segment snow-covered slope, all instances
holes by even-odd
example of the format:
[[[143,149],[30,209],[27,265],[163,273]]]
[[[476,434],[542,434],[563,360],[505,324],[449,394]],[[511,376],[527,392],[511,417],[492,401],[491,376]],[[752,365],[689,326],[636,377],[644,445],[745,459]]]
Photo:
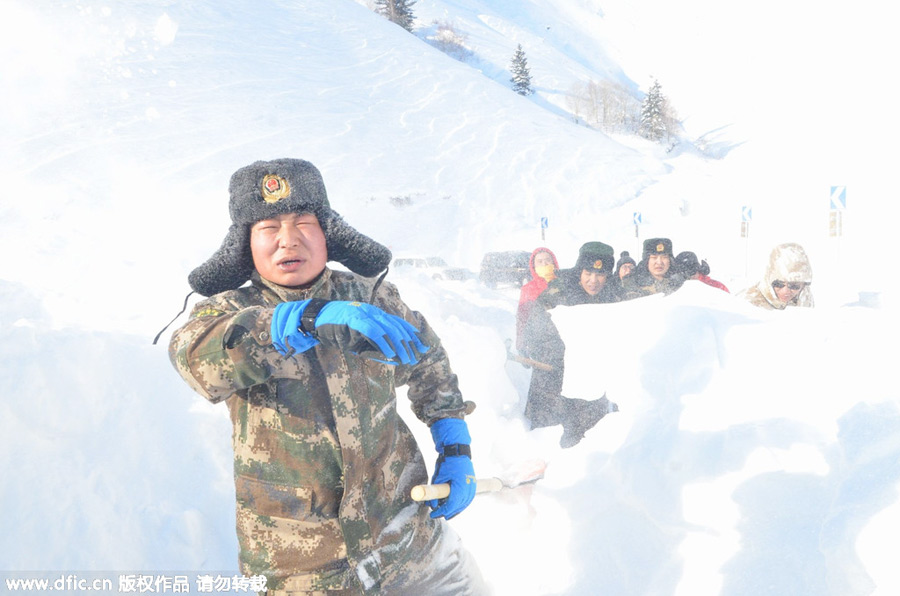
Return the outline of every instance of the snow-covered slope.
[[[121,3],[6,0],[0,8],[0,177],[0,362],[4,531],[0,535],[4,577],[26,577],[25,571],[130,573],[236,572],[229,429],[224,409],[203,403],[172,372],[163,346],[149,340],[181,307],[188,272],[217,248],[227,228],[227,183],[232,171],[254,160],[286,156],[309,158],[322,169],[332,203],[353,225],[405,254],[436,255],[475,270],[484,251],[549,244],[568,265],[583,241],[600,239],[637,254],[642,238],[659,233],[711,260],[713,275],[737,290],[758,275],[773,240],[797,240],[808,247],[816,275],[817,311],[758,320],[728,296],[687,295],[630,303],[596,331],[621,364],[607,381],[624,411],[603,421],[575,450],[559,451],[557,428],[528,434],[520,417],[529,371],[505,361],[504,340],[513,336],[517,291],[390,274],[406,300],[425,314],[444,340],[466,396],[480,403],[471,424],[477,444],[476,469],[487,475],[535,458],[550,461],[546,479],[528,491],[482,497],[454,523],[499,594],[592,594],[605,584],[621,594],[759,593],[764,578],[773,594],[890,594],[900,586],[898,571],[882,556],[898,532],[897,396],[885,345],[898,321],[889,279],[870,275],[893,232],[889,217],[862,220],[872,212],[873,182],[851,186],[865,167],[837,182],[821,175],[808,188],[851,183],[846,237],[838,241],[823,234],[828,202],[804,193],[767,194],[768,169],[747,138],[732,138],[721,162],[681,149],[671,153],[633,138],[612,138],[575,124],[564,112],[564,94],[574,78],[607,76],[640,87],[645,75],[626,72],[627,53],[604,35],[636,24],[621,3],[580,0],[527,1],[419,0],[420,25],[446,18],[468,34],[472,60],[456,61],[351,0],[173,2],[156,0]],[[510,92],[504,71],[517,42],[525,47],[539,93],[529,99]],[[773,386],[829,403],[816,417],[767,395],[768,415],[753,409],[755,394]],[[752,238],[738,237],[740,206],[758,199]],[[814,150],[797,146],[805,183],[830,162],[805,167]],[[887,160],[872,144],[858,154],[867,166]],[[710,23],[682,30],[684,40],[703,36]],[[796,369],[785,363],[798,348],[807,350]],[[778,153],[777,174],[791,171],[791,162]],[[633,212],[644,213],[639,239],[634,236]],[[551,219],[544,241],[538,226],[542,215]],[[411,420],[427,450],[427,428]],[[799,562],[790,570],[772,567],[792,557]]]
[[[393,249],[409,249],[412,238],[426,238],[429,245],[415,247],[474,267],[486,249],[501,248],[500,237],[525,247],[539,234],[539,217],[550,214],[556,226],[577,237],[595,232],[583,216],[627,201],[664,172],[659,163],[514,94],[470,67],[448,57],[353,1],[331,2],[192,3],[144,2],[128,6],[13,3],[5,44],[14,59],[34,64],[30,69],[12,69],[18,91],[2,118],[12,140],[4,144],[2,166],[10,197],[43,196],[41,201],[7,201],[6,216],[22,223],[3,238],[4,248],[20,245],[28,232],[42,225],[48,234],[62,238],[58,226],[79,228],[77,251],[86,262],[106,261],[112,245],[138,267],[119,268],[119,280],[129,286],[171,284],[210,251],[227,219],[221,208],[231,171],[256,159],[298,155],[313,161],[323,172],[336,205],[346,216],[362,220],[363,231],[388,238]],[[140,231],[88,233],[95,210],[134,224]],[[178,242],[183,259],[177,269],[157,258],[160,242]],[[28,44],[28,32],[38,25],[51,41],[48,47]],[[49,287],[25,267],[9,264],[17,275]],[[413,204],[406,211],[391,206],[389,198],[410,196]],[[424,208],[438,211],[442,218],[421,218],[416,211]],[[440,224],[450,218],[457,222],[452,229]],[[82,272],[65,272],[66,282]]]

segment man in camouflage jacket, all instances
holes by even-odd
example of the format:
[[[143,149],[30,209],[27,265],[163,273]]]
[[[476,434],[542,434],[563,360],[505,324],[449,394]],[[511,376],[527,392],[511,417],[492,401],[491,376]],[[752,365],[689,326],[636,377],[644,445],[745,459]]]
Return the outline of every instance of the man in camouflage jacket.
[[[267,575],[269,594],[474,594],[483,591],[479,572],[443,518],[430,516],[428,507],[410,500],[410,487],[427,482],[426,466],[414,438],[396,410],[395,386],[406,385],[415,415],[430,426],[441,419],[461,419],[475,406],[463,400],[443,346],[424,318],[403,303],[394,285],[371,278],[391,259],[387,249],[352,229],[329,206],[319,172],[310,163],[295,159],[253,163],[234,174],[230,187],[232,226],[220,251],[189,276],[193,290],[210,297],[194,306],[189,322],[171,336],[170,356],[179,373],[195,391],[214,403],[225,401],[233,424],[234,467],[241,566],[245,575]],[[285,356],[273,346],[273,317],[279,304],[293,304],[314,298],[370,304],[413,325],[427,350],[419,359],[399,364],[382,353],[374,360],[358,349],[323,338],[310,349]],[[323,268],[311,282],[298,287],[281,285],[261,275],[250,252],[248,236],[261,219],[314,215],[327,242],[328,260],[338,260],[359,274]],[[251,284],[239,288],[249,276]]]
[[[684,283],[684,279],[672,265],[674,257],[671,239],[666,238],[652,238],[644,241],[642,261],[637,265],[632,272],[621,280],[625,299],[628,300],[658,293],[670,294],[679,289]]]
[[[556,307],[619,302],[619,287],[609,279],[612,275],[615,256],[613,248],[605,243],[593,241],[582,244],[574,267],[561,272],[538,297],[525,326],[522,352],[526,357],[549,366],[533,367],[524,415],[533,429],[562,424],[564,430],[559,444],[564,448],[572,447],[581,441],[587,431],[594,427],[609,411],[618,411],[618,406],[609,402],[605,395],[593,400],[566,397],[562,395],[564,375],[565,345],[548,312]]]

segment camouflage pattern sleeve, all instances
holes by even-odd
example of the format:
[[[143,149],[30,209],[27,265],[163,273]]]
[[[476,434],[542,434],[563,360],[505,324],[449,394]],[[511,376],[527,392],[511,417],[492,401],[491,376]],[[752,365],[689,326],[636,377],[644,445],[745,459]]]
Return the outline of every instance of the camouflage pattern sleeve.
[[[239,290],[218,295],[197,304],[192,310],[189,321],[172,335],[169,347],[170,358],[176,369],[193,390],[214,403],[224,400],[238,391],[263,382],[271,377],[276,353],[271,346],[270,328],[273,309],[258,305],[242,307]]]
[[[564,303],[564,294],[563,289],[565,281],[563,277],[558,277],[549,283],[547,288],[537,297],[536,302],[543,311],[549,310]]]
[[[414,366],[400,365],[395,374],[396,386],[407,385],[413,411],[418,418],[430,426],[435,420],[451,417],[462,418],[474,409],[475,403],[464,401],[458,386],[458,378],[453,372],[446,352],[439,338],[422,314],[409,308],[401,299],[394,284],[385,283],[380,287],[375,299],[375,304],[384,310],[402,317],[415,326],[423,343],[430,348]]]

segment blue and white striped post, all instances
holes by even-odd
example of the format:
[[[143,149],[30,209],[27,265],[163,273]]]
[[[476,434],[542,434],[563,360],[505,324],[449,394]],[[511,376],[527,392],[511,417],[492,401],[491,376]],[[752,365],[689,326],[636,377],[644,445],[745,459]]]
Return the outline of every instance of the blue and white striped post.
[[[744,205],[741,209],[741,237],[745,238],[745,276],[749,275],[750,247],[750,226],[752,219],[752,206]]]
[[[846,186],[830,186],[830,205],[829,228],[829,235],[832,237],[838,237],[842,236],[842,225],[843,213],[846,208]]]
[[[846,209],[847,204],[846,199],[847,199],[846,186],[831,186],[829,196],[830,202],[829,225],[829,236],[836,239],[835,255],[836,263],[840,266],[841,258],[841,239],[843,232],[843,214]]]

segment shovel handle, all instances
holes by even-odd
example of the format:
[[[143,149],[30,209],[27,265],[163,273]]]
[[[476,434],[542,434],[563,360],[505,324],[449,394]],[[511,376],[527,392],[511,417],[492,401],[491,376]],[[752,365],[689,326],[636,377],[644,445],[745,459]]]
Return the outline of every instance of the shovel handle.
[[[549,364],[525,357],[510,351],[507,355],[508,360],[516,362],[534,368],[546,371],[553,371],[554,367]]]
[[[437,484],[417,485],[411,489],[411,496],[412,500],[420,502],[430,500],[447,498],[450,493],[450,484],[446,483]],[[496,492],[501,490],[504,486],[501,480],[495,477],[490,477],[486,478],[481,478],[476,480],[476,494],[487,492]]]

